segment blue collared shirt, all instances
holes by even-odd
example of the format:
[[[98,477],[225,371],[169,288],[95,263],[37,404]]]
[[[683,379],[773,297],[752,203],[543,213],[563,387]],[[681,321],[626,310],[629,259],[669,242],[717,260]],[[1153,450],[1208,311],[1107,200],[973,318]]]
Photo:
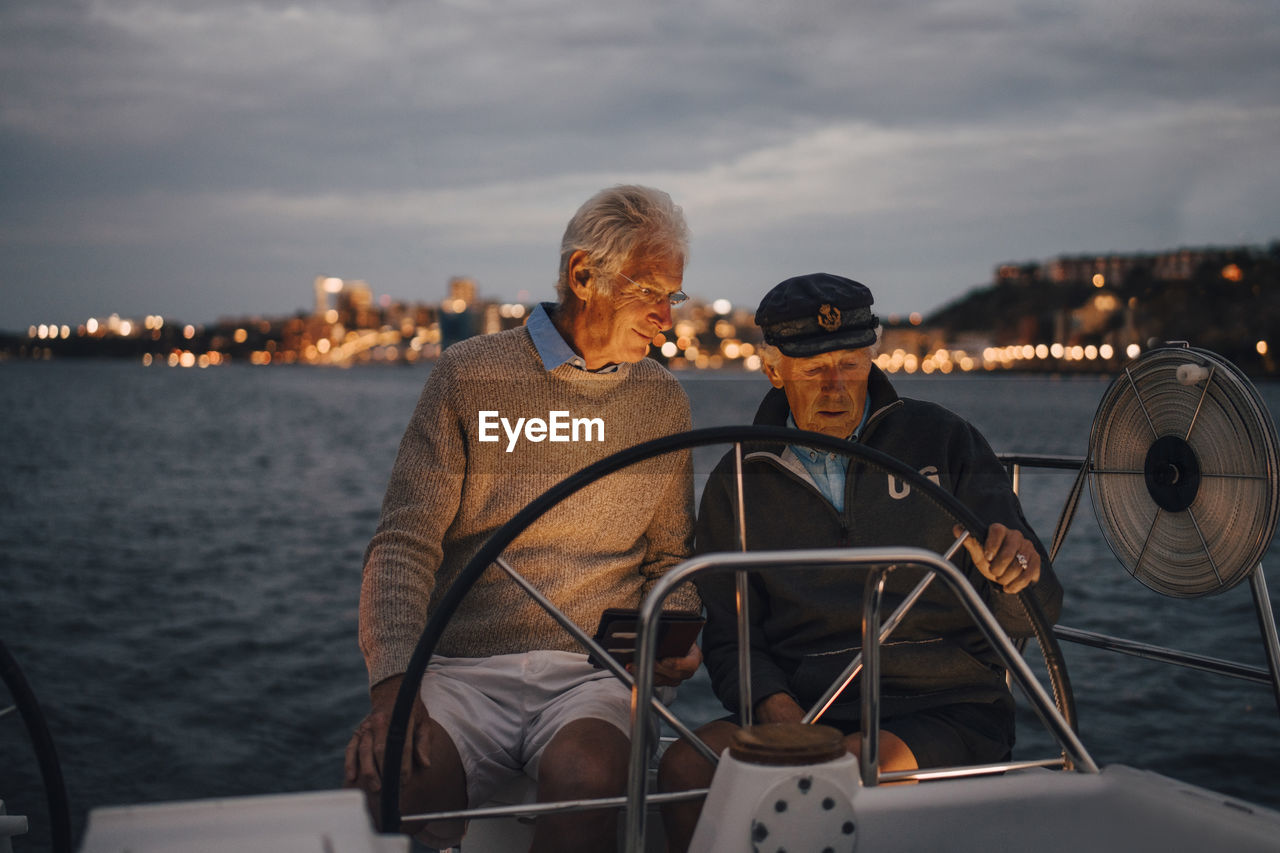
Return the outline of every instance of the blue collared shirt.
[[[545,302],[537,305],[531,313],[526,325],[545,369],[550,372],[563,364],[568,363],[581,370],[587,370],[585,360],[570,347],[551,320],[550,312],[556,308],[555,303]],[[610,364],[593,372],[602,373],[617,371],[618,365]]]
[[[828,452],[813,448],[793,444],[788,447],[808,473],[819,491],[832,505],[838,513],[843,511],[848,468],[850,459],[847,455],[835,452]],[[868,420],[870,409],[869,399],[864,402],[862,419],[849,438],[854,441],[858,440]],[[793,429],[798,428],[792,415],[788,413],[787,426]]]

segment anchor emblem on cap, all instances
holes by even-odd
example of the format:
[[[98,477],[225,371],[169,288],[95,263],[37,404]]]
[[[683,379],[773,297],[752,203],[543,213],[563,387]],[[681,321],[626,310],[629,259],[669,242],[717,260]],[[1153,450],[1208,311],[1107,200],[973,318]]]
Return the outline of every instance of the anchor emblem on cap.
[[[840,328],[842,320],[840,311],[831,304],[824,304],[819,308],[818,315],[818,322],[821,327],[828,332],[832,332]]]

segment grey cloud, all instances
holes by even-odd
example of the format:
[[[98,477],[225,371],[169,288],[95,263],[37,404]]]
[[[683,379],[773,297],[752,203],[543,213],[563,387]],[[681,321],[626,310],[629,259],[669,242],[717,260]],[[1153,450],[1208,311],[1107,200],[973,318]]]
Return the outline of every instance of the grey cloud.
[[[601,184],[638,178],[659,184],[687,202],[696,240],[690,282],[751,298],[743,270],[793,272],[796,262],[869,269],[905,308],[927,308],[982,280],[998,260],[1081,250],[1158,248],[1181,242],[1269,239],[1279,203],[1267,168],[1277,129],[1280,27],[1269,3],[1238,0],[1196,4],[1182,0],[765,4],[723,0],[662,4],[431,2],[231,3],[93,0],[82,3],[8,4],[0,12],[0,277],[0,328],[25,325],[93,290],[97,301],[121,300],[115,310],[151,310],[146,294],[185,314],[280,310],[305,301],[306,281],[319,270],[366,278],[380,291],[402,296],[438,290],[446,276],[470,271],[495,293],[549,287],[559,229],[580,199]]]

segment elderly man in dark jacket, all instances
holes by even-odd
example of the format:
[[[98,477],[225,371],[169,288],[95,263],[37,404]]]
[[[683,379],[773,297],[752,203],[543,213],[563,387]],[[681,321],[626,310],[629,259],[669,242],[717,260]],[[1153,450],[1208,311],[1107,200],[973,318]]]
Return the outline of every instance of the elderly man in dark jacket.
[[[1015,594],[1028,587],[1052,620],[1059,615],[1063,593],[1044,550],[1027,523],[1006,472],[980,433],[963,419],[936,404],[899,397],[873,360],[878,324],[869,290],[859,282],[826,273],[786,279],[765,296],[755,317],[765,336],[764,371],[774,386],[759,406],[755,423],[796,428],[854,441],[899,459],[957,497],[990,525],[983,542],[969,536],[956,560],[1009,635],[1029,636],[1032,628]],[[881,767],[886,770],[996,762],[1008,757],[1014,740],[1013,702],[1000,660],[944,583],[932,584],[882,648]],[[746,548],[751,550],[914,545],[944,553],[959,533],[953,521],[915,487],[841,454],[796,444],[744,446],[742,469]],[[753,712],[755,722],[799,722],[861,648],[862,573],[836,569],[750,575],[749,594]],[[715,692],[735,717],[706,725],[699,733],[718,754],[737,731],[739,696],[735,588],[731,573],[707,573],[697,583],[708,613],[702,648]],[[702,497],[694,548],[701,553],[740,550],[734,453],[727,454],[712,473]],[[711,766],[686,744],[677,743],[664,758],[661,780],[668,791],[708,785]],[[845,733],[847,749],[857,753],[860,722],[859,680],[821,718]],[[674,850],[688,843],[699,805],[670,807],[667,820]],[[888,613],[919,583],[922,571],[903,568],[889,574],[884,604]]]

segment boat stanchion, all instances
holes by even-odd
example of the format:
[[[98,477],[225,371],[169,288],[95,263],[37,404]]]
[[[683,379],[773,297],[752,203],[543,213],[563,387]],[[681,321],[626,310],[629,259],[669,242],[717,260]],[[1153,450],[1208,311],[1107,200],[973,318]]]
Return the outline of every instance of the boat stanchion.
[[[1262,633],[1269,670],[1271,686],[1278,710],[1280,710],[1280,636],[1278,636],[1274,614],[1271,607],[1263,566],[1259,563],[1250,576],[1251,588],[1256,613]]]

